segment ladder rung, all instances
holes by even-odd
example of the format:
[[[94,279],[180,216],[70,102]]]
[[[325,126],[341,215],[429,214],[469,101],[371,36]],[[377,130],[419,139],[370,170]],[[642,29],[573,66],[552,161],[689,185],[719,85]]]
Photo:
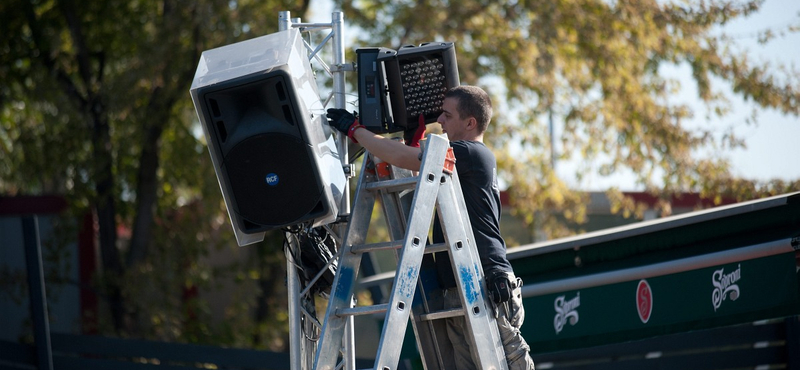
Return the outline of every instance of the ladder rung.
[[[394,269],[391,271],[385,272],[369,276],[362,278],[359,282],[359,289],[367,289],[372,287],[379,286],[386,284],[390,282],[394,279],[395,273]]]
[[[419,177],[417,176],[398,179],[386,180],[373,182],[365,184],[365,188],[370,191],[379,190],[385,190],[390,192],[394,192],[402,190],[411,189],[415,188]]]
[[[376,251],[385,250],[398,249],[402,247],[403,240],[399,240],[397,241],[393,241],[376,243],[359,245],[354,245],[350,247],[351,253],[367,253]]]
[[[337,316],[355,316],[372,314],[379,313],[385,313],[388,308],[388,303],[383,304],[368,306],[360,306],[348,308],[342,308],[337,310],[336,313]]]
[[[351,253],[366,253],[383,250],[400,249],[403,245],[403,240],[398,240],[396,241],[392,241],[359,245],[353,245],[350,249]],[[435,253],[449,250],[448,244],[443,243],[437,243],[426,246],[424,253]]]
[[[444,243],[435,243],[437,244],[433,244],[426,246],[425,251],[425,253],[435,253],[437,252],[448,251],[449,249],[448,245]]]
[[[463,310],[460,308],[447,309],[449,310],[438,311],[420,315],[419,316],[422,321],[427,321],[448,318],[452,317],[463,316],[464,314]]]

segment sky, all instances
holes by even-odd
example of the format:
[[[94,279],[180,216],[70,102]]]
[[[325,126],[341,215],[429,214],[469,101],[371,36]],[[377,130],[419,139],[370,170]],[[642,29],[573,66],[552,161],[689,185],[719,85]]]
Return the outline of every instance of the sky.
[[[762,111],[759,117],[760,124],[756,127],[744,126],[739,131],[747,139],[748,149],[731,152],[731,157],[738,174],[759,179],[777,178],[788,179],[800,179],[800,118],[793,116],[785,116],[773,110]],[[800,74],[800,32],[796,32],[785,37],[778,38],[766,46],[759,46],[756,41],[753,30],[762,30],[771,27],[794,25],[800,27],[800,0],[767,0],[759,13],[746,19],[738,21],[726,27],[731,35],[740,35],[742,42],[750,51],[749,56],[773,63],[781,62],[788,66],[792,66]],[[739,119],[748,114],[752,106],[737,110]]]
[[[732,163],[734,176],[763,181],[776,178],[786,180],[800,179],[800,117],[782,114],[774,110],[757,109],[755,105],[728,94],[733,111],[722,119],[711,121],[714,127],[734,127],[735,132],[740,138],[744,138],[747,148],[722,152]],[[800,0],[766,0],[758,13],[730,23],[720,30],[735,38],[737,46],[747,51],[749,58],[768,62],[773,65],[780,63],[800,74],[800,32],[790,33],[775,38],[768,45],[758,45],[756,36],[758,32],[771,28],[786,29],[790,24],[800,28]],[[642,190],[636,187],[631,173],[619,173],[607,178],[595,174],[586,176],[580,182],[573,176],[577,163],[559,162],[556,167],[560,176],[571,185],[584,190],[595,191],[604,190],[613,186],[625,191]],[[676,75],[685,91],[674,98],[679,101],[695,102],[697,96],[692,87],[694,84],[689,77],[689,69],[678,67],[664,72]],[[303,22],[330,22],[332,8],[329,0],[312,0],[311,9],[315,9],[309,19]],[[709,125],[702,105],[695,106],[695,117],[689,125]],[[746,119],[755,108],[757,112],[758,125],[748,124]],[[724,90],[724,86],[718,85],[717,90]],[[559,127],[556,123],[556,136]],[[796,77],[795,83],[800,82]]]

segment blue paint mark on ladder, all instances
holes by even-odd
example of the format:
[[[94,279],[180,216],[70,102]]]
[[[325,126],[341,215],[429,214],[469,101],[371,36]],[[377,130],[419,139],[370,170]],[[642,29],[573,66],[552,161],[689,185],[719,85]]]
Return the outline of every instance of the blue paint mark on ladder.
[[[351,292],[350,289],[346,289],[346,285],[352,285],[353,281],[353,270],[349,268],[341,268],[337,272],[339,275],[338,279],[338,283],[335,288],[335,294],[334,299],[341,301],[347,301]]]
[[[476,301],[478,296],[478,292],[476,288],[475,274],[471,272],[469,267],[463,266],[459,266],[459,275],[465,290],[465,297],[466,301],[469,306],[473,305]]]
[[[405,275],[398,275],[399,281],[397,282],[399,287],[398,292],[405,297],[409,297],[413,296],[414,291],[416,287],[417,267],[411,267],[406,271]]]

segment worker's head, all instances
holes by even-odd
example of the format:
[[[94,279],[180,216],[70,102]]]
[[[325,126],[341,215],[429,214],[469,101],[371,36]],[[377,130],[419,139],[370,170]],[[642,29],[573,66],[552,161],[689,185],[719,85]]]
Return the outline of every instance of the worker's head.
[[[445,95],[442,108],[443,112],[436,120],[441,124],[443,132],[447,133],[449,140],[482,140],[482,135],[486,130],[491,119],[492,113],[492,106],[490,98],[484,90],[475,86],[458,86],[449,90]]]

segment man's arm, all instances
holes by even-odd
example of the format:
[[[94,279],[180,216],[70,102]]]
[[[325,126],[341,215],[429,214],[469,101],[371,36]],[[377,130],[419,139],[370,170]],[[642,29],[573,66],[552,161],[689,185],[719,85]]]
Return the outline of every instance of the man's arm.
[[[358,123],[357,118],[345,109],[332,108],[327,110],[327,118],[330,120],[329,125],[352,139],[361,145],[374,156],[392,165],[415,171],[419,171],[421,159],[418,142],[422,137],[425,131],[425,126],[423,121],[414,133],[410,142],[415,146],[408,146],[401,142],[389,139],[373,133]]]
[[[421,162],[420,157],[421,148],[408,146],[399,141],[390,139],[373,133],[365,128],[359,128],[353,134],[353,138],[367,150],[376,157],[392,165],[414,171],[419,171]]]

